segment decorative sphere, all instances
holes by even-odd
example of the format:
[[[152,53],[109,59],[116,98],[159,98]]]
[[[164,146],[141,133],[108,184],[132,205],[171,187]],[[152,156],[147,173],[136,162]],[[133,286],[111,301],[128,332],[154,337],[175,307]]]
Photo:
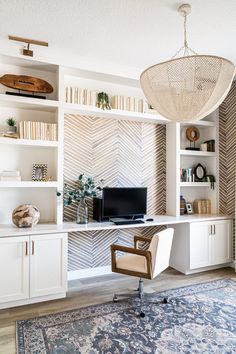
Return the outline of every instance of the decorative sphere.
[[[32,205],[28,204],[24,204],[19,206],[13,210],[12,216],[12,220],[15,225],[20,228],[32,227],[32,226],[37,224],[40,218],[40,213],[38,208]]]

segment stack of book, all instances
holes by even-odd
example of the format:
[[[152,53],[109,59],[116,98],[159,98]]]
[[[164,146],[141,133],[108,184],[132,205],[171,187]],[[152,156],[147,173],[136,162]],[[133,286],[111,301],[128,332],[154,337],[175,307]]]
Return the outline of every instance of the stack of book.
[[[16,170],[14,171],[4,171],[0,172],[0,181],[21,181],[20,171]]]
[[[200,214],[211,214],[211,201],[206,199],[195,199],[193,203],[194,212]]]
[[[133,97],[123,96],[116,95],[111,98],[111,105],[113,109],[117,109],[130,111],[143,113],[148,111],[149,106],[145,100]]]
[[[37,122],[25,121],[21,121],[19,124],[19,138],[22,139],[41,140],[56,141],[57,139],[57,124],[51,123]]]
[[[86,105],[96,106],[98,93],[97,91],[92,91],[87,89],[83,89],[75,87],[66,87],[65,98],[66,103],[70,103]]]

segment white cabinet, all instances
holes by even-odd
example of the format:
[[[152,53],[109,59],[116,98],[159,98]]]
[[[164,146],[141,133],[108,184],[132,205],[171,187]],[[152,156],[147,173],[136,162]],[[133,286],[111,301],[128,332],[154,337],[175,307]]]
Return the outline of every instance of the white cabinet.
[[[173,243],[170,262],[170,265],[177,270],[185,274],[189,274],[194,272],[212,269],[231,262],[232,260],[232,220],[228,219],[223,220],[216,220],[200,222],[192,222],[180,225],[174,225],[175,230]]]
[[[65,296],[67,288],[67,233],[59,233],[57,234],[35,235],[16,237],[5,237],[0,239],[0,308],[16,306]]]
[[[221,222],[217,221],[211,224],[210,245],[210,265],[226,263],[231,261],[232,259],[232,225],[231,221],[227,220],[228,221]]]
[[[23,237],[11,238],[9,237],[0,239],[0,303],[3,303],[7,301],[13,301],[18,300],[25,299],[29,297],[29,277],[28,236],[21,236]]]
[[[41,296],[58,293],[66,291],[67,285],[67,263],[66,240],[65,234],[50,234],[46,235],[36,235],[30,237],[31,252],[30,263],[30,296],[33,297]]]
[[[201,222],[197,223],[191,223],[190,226],[190,236],[189,234],[190,240],[190,249],[189,247],[190,255],[190,267],[188,268],[192,269],[204,267],[209,265],[209,226],[208,222]]]

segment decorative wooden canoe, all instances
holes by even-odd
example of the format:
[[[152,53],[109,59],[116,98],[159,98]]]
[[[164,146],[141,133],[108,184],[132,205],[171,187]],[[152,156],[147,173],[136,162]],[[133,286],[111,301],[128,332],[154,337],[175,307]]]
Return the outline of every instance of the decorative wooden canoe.
[[[34,77],[22,75],[18,75],[6,74],[0,78],[0,83],[10,88],[38,93],[52,93],[53,91],[53,87],[46,81],[42,79]]]

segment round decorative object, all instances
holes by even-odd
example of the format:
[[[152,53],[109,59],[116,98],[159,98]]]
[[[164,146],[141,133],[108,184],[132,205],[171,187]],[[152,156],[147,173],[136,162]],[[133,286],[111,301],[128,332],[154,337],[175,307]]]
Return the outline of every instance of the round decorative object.
[[[40,217],[40,213],[38,208],[30,204],[25,204],[19,206],[13,210],[12,216],[12,220],[15,225],[20,228],[24,228],[31,227],[39,222]]]
[[[193,126],[186,129],[186,137],[189,141],[193,142],[197,141],[200,137],[200,133],[198,128]]]
[[[205,180],[206,173],[206,169],[199,163],[194,169],[194,173],[197,181],[201,181]]]

